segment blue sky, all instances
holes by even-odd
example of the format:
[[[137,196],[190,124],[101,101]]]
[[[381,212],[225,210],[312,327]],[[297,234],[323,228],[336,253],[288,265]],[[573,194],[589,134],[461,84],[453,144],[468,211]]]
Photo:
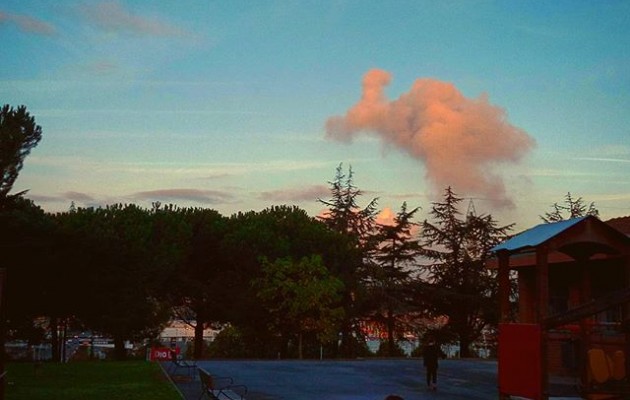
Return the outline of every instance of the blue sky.
[[[491,213],[503,224],[515,222],[520,229],[540,222],[538,217],[569,192],[595,203],[604,219],[630,214],[630,1],[176,1],[63,1],[5,0],[0,5],[0,103],[27,106],[43,129],[43,139],[27,159],[13,191],[28,189],[28,196],[47,211],[67,210],[73,200],[78,207],[123,202],[148,206],[152,201],[213,208],[228,216],[235,211],[260,210],[273,204],[296,204],[316,216],[322,209],[316,198],[328,198],[327,184],[339,163],[353,166],[356,185],[366,192],[362,204],[378,196],[380,208],[397,210],[403,201],[423,209],[419,216],[422,220],[442,185],[451,184],[460,196],[473,199],[476,211]],[[432,147],[418,147],[415,157],[408,146],[418,143],[397,140],[410,131],[418,140],[435,121],[413,113],[426,96],[413,88],[418,80],[452,88],[450,96],[437,106],[451,106],[453,97],[460,98],[448,114],[478,110],[492,114],[493,122],[468,129],[470,119],[457,119],[471,143],[452,138]],[[346,118],[363,97],[362,80],[376,69],[387,73],[391,81],[380,88],[378,103],[388,109],[388,122],[351,128],[345,141],[326,129],[331,117]],[[502,157],[486,158],[487,144],[508,147]],[[473,185],[467,175],[472,167],[485,179],[485,187]],[[522,133],[531,145],[515,146],[508,137]],[[489,186],[504,186],[503,202],[498,202]],[[429,162],[442,152],[452,157],[436,167]],[[396,122],[400,105],[411,114]],[[477,164],[458,164],[459,154]],[[445,122],[444,136],[452,126]]]

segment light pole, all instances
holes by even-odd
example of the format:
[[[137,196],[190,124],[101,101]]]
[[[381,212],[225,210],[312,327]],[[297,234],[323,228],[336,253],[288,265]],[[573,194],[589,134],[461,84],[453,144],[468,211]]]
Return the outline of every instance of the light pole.
[[[5,291],[6,283],[6,268],[0,268],[0,400],[4,400],[5,398],[6,375],[5,366],[5,361],[6,357],[5,352],[6,328],[6,314],[5,310],[6,306],[6,289]]]

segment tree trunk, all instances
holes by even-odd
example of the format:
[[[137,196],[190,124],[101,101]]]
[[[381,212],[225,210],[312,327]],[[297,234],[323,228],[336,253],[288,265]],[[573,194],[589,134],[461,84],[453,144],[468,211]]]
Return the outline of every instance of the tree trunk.
[[[66,342],[67,338],[68,320],[67,318],[63,318],[62,323],[62,328],[60,341],[60,361],[64,363],[67,362],[67,352],[66,354],[67,349]]]
[[[279,350],[277,355],[278,359],[283,359],[288,357],[289,352],[290,338],[289,340],[290,335],[286,332],[280,332],[280,337]]]
[[[353,319],[355,313],[353,309],[354,299],[354,292],[351,290],[344,292],[343,307],[346,314],[341,324],[341,340],[339,352],[339,356],[346,358],[355,358],[356,354],[356,346],[354,338],[352,335]]]
[[[303,334],[301,331],[298,335],[298,356],[301,361],[303,358]]]
[[[387,326],[388,344],[387,346],[388,350],[388,356],[393,356],[396,354],[395,349],[396,344],[395,341],[395,324],[393,312],[390,307],[387,312],[386,322]]]
[[[52,362],[60,362],[60,353],[58,329],[58,321],[57,317],[51,316],[50,321],[49,328],[51,332],[51,342]]]
[[[204,353],[204,341],[203,337],[204,329],[204,322],[200,319],[198,314],[198,316],[194,330],[194,351],[193,358],[196,360],[202,360]]]
[[[354,345],[352,342],[352,337],[350,327],[345,323],[342,328],[341,344],[340,353],[341,357],[348,358],[353,358],[354,349]]]
[[[460,358],[469,358],[471,355],[470,348],[471,342],[467,336],[468,335],[460,335],[460,341],[459,339],[460,349]]]
[[[116,335],[114,338],[114,356],[115,360],[121,361],[126,359],[126,351],[124,343],[124,338],[120,335]]]

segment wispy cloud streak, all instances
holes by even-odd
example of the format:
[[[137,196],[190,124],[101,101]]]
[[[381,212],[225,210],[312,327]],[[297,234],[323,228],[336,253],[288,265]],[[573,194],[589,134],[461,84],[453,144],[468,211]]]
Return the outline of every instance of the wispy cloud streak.
[[[595,157],[580,157],[575,159],[577,160],[590,161],[603,162],[624,163],[630,163],[630,159],[611,158]]]
[[[24,15],[13,14],[0,11],[0,25],[4,23],[11,23],[16,25],[22,32],[29,33],[50,36],[56,34],[56,30],[54,26],[48,23],[30,16]]]
[[[303,188],[295,188],[262,192],[259,197],[263,200],[267,201],[282,202],[289,201],[293,202],[308,201],[314,201],[319,198],[323,198],[329,194],[329,189],[324,185],[315,185]]]
[[[180,189],[164,189],[140,192],[134,193],[131,197],[136,200],[153,201],[191,201],[203,204],[219,204],[229,202],[233,200],[232,194],[228,192],[212,190],[204,190],[184,188]]]
[[[82,11],[87,20],[101,30],[112,33],[123,33],[132,34],[140,36],[160,36],[164,37],[173,36],[185,36],[189,34],[184,30],[168,23],[155,18],[150,18],[137,15],[124,8],[123,5],[116,1],[106,1],[96,4],[82,7]]]
[[[62,198],[73,201],[78,201],[84,203],[94,202],[95,201],[94,197],[85,193],[73,191],[69,191],[62,194]]]

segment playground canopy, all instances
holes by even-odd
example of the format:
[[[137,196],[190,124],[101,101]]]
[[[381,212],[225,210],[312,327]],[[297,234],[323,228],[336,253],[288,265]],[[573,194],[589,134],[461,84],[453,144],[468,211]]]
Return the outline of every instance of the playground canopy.
[[[592,216],[588,216],[549,224],[542,224],[525,231],[498,245],[493,250],[497,258],[487,264],[491,268],[498,268],[500,311],[499,340],[499,397],[520,396],[532,399],[547,399],[552,395],[577,395],[587,398],[604,398],[599,396],[630,395],[630,388],[625,372],[625,356],[628,352],[630,317],[630,237]]]

